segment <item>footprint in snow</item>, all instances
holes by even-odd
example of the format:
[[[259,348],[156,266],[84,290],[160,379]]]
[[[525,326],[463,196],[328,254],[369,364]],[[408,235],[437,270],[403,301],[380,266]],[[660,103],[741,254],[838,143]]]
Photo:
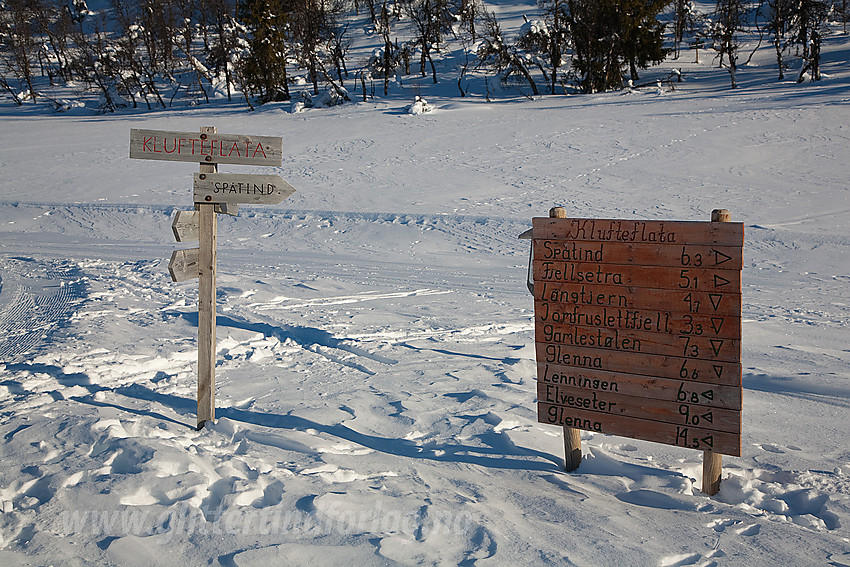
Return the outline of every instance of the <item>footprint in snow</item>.
[[[746,526],[735,531],[738,535],[747,536],[754,536],[759,534],[761,529],[760,525],[756,524],[753,524]]]
[[[715,532],[721,533],[725,531],[729,527],[743,523],[739,520],[725,519],[718,519],[708,524],[707,527],[713,528]]]

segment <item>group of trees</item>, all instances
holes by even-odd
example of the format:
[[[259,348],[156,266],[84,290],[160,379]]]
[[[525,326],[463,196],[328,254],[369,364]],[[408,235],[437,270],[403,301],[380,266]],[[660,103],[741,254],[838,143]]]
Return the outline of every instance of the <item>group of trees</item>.
[[[418,59],[418,73],[438,82],[437,63],[451,41],[463,56],[457,66],[457,85],[465,96],[464,77],[472,71],[526,84],[534,95],[573,88],[585,93],[611,90],[639,80],[639,72],[688,46],[715,50],[718,63],[727,69],[735,88],[737,67],[762,44],[772,44],[781,81],[793,61],[802,60],[799,78],[819,79],[820,46],[827,20],[846,21],[846,0],[718,0],[699,13],[690,0],[538,0],[539,17],[525,22],[518,34],[507,37],[498,18],[479,0],[110,0],[110,8],[94,14],[83,0],[0,0],[0,89],[19,104],[49,96],[36,85],[42,83],[99,92],[105,111],[127,104],[167,107],[177,95],[204,103],[212,95],[243,98],[247,105],[292,99],[292,82],[305,80],[313,96],[326,89],[336,99],[348,99],[347,81],[366,92],[366,82],[382,81],[385,94],[394,76],[410,74]],[[371,29],[381,45],[369,58],[352,62],[349,27],[354,13],[371,19]]]

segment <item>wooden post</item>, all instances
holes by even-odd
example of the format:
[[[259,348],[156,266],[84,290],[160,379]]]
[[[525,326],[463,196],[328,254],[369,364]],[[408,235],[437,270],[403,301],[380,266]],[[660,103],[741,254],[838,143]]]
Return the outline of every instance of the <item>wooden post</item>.
[[[199,224],[199,318],[198,341],[198,395],[197,430],[202,429],[206,421],[215,419],[215,355],[216,333],[216,301],[215,297],[216,281],[216,243],[217,221],[214,203],[200,203],[198,208]],[[200,173],[216,173],[218,166],[214,163],[200,163]],[[207,135],[216,133],[215,127],[201,127],[201,139],[205,139]]]
[[[565,471],[570,472],[576,470],[581,463],[582,457],[580,430],[564,426],[565,462]],[[567,218],[566,210],[562,207],[552,207],[549,212],[549,218]]]
[[[704,450],[702,488],[702,492],[708,495],[714,495],[719,492],[722,472],[722,454]],[[725,209],[714,209],[711,214],[711,222],[731,222],[731,213]]]

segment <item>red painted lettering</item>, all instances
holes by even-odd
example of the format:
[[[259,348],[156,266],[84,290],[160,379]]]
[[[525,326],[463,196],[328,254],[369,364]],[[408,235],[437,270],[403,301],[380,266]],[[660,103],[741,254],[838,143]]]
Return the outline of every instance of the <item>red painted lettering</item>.
[[[262,153],[263,157],[267,158],[266,154],[260,142],[258,142],[257,147],[254,152],[252,156],[252,157],[256,157],[257,153]]]
[[[152,150],[148,148],[148,143],[150,143],[153,138],[154,137],[146,136],[144,137],[143,138],[143,146],[142,151],[144,152],[148,152],[152,151]]]
[[[167,153],[174,153],[174,152],[177,148],[177,140],[175,137],[173,140],[174,142],[174,146],[173,144],[172,150],[169,151],[167,148],[167,139],[163,139],[163,148],[166,154]]]
[[[237,156],[237,157],[241,157],[237,143],[238,142],[233,142],[233,144],[228,155],[228,156],[232,155],[234,151],[236,152]]]

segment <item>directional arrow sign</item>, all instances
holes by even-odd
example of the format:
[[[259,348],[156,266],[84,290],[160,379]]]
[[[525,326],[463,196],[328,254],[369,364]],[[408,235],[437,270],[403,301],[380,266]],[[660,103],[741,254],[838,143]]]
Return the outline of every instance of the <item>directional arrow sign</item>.
[[[199,277],[199,248],[182,250],[175,250],[172,255],[169,265],[169,271],[174,282],[179,282]]]
[[[174,220],[172,224],[172,228],[177,242],[199,241],[199,223],[197,211],[177,211]]]
[[[279,176],[273,175],[194,173],[194,203],[233,203],[256,204],[277,204],[295,192],[295,189]]]

